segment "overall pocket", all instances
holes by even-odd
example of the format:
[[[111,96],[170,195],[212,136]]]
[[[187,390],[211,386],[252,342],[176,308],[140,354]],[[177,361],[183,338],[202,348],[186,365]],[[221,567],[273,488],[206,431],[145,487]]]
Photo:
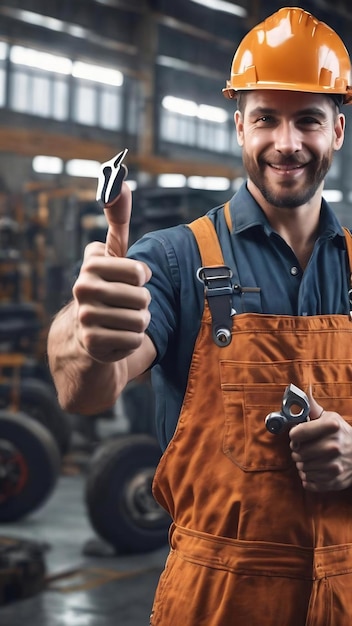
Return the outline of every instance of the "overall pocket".
[[[265,419],[268,414],[281,409],[284,392],[288,384],[292,382],[304,390],[304,369],[299,362],[253,363],[244,362],[220,361],[220,377],[225,419],[223,441],[223,452],[238,466],[245,471],[280,471],[289,469],[293,465],[289,443],[289,439],[287,429],[278,435],[270,434],[265,425]]]
[[[224,423],[223,452],[237,465],[245,471],[272,471],[289,469],[292,465],[288,434],[286,430],[278,435],[273,435],[266,429],[265,418],[271,412],[280,410],[285,387],[292,382],[307,393],[310,381],[314,381],[312,385],[313,396],[326,409],[340,413],[352,425],[352,379],[351,364],[345,361],[317,363],[313,361],[298,361],[293,362],[257,363],[220,361],[220,377],[225,419]]]

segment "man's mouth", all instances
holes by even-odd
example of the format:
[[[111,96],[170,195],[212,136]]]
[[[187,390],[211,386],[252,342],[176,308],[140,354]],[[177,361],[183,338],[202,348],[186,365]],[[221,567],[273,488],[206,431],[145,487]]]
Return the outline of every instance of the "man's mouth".
[[[298,169],[300,169],[306,165],[302,163],[297,164],[277,163],[279,164],[272,163],[268,163],[268,165],[274,169],[288,171],[292,171]]]

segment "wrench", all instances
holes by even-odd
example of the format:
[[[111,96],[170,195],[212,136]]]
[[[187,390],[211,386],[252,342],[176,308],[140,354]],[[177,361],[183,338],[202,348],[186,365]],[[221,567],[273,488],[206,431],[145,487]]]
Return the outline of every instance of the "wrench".
[[[267,415],[265,422],[266,428],[273,434],[280,434],[289,427],[304,422],[309,421],[309,417],[310,405],[308,397],[305,392],[292,383],[286,387],[283,397],[281,410],[278,412],[273,412]],[[293,406],[301,408],[299,411],[290,411]]]

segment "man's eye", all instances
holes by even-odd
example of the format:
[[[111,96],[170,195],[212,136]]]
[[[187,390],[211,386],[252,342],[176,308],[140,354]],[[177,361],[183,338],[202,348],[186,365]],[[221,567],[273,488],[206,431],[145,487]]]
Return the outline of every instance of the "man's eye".
[[[273,117],[268,115],[264,115],[262,116],[255,121],[258,123],[272,123],[273,121]]]
[[[318,125],[320,124],[319,120],[315,119],[317,118],[308,117],[304,117],[299,120],[299,123],[303,125],[312,125],[310,126]]]

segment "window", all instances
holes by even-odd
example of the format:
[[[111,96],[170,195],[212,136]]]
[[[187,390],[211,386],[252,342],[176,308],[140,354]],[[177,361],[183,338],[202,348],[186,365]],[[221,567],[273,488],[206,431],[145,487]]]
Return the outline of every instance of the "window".
[[[229,129],[228,113],[224,109],[203,104],[198,104],[192,101],[179,98],[172,96],[165,96],[162,101],[162,107],[160,117],[160,138],[165,141],[192,146],[197,148],[226,153],[231,152],[231,133]]]
[[[100,104],[99,125],[103,128],[114,130],[122,127],[122,102],[121,93],[115,90],[106,88],[102,92],[100,98]]]
[[[68,115],[68,85],[62,77],[38,70],[34,70],[26,67],[14,66],[10,76],[10,90],[9,107],[15,111],[62,120],[67,119]]]
[[[85,83],[76,83],[74,90],[74,105],[73,114],[74,120],[80,123],[90,125],[95,125],[97,120],[97,95],[94,87]]]
[[[10,87],[9,106],[12,110],[62,121],[69,119],[70,113],[70,92],[72,88],[72,110],[73,120],[81,124],[112,130],[123,128],[123,91],[121,90],[124,80],[122,73],[117,70],[81,62],[33,49],[14,45],[10,50]],[[5,89],[6,83],[5,66],[1,66],[7,54],[0,41],[0,106],[5,104],[6,98]]]
[[[122,105],[122,94],[120,89],[112,86],[99,84],[86,80],[81,80],[75,79],[73,89],[73,114],[74,120],[80,123],[112,130],[116,130],[122,128],[123,124]]]

